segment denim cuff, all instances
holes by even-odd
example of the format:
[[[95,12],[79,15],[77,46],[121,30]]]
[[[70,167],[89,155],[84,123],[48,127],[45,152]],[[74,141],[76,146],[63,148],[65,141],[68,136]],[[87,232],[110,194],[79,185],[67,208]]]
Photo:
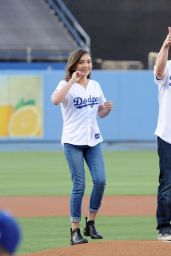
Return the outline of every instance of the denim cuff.
[[[71,224],[72,223],[79,223],[81,221],[81,217],[70,217]]]
[[[97,213],[99,211],[94,209],[89,208],[89,212],[92,213]]]

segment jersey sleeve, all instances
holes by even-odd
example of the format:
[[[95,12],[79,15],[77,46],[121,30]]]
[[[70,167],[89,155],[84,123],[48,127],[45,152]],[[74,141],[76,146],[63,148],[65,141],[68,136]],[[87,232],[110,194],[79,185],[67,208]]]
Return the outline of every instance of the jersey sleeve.
[[[159,86],[165,85],[167,82],[169,74],[169,66],[168,68],[169,64],[168,61],[165,69],[165,74],[163,79],[158,79],[156,75],[155,68],[154,66],[154,82]]]
[[[66,85],[67,82],[65,80],[61,80],[58,84],[56,88],[53,92],[53,94],[59,91],[60,91],[61,88],[65,85]],[[65,101],[66,103],[67,95],[63,101],[62,100],[63,104]]]
[[[65,80],[61,80],[58,84],[55,90],[53,91],[55,92],[59,91],[67,82]]]
[[[104,105],[104,104],[106,101],[106,99],[100,85],[97,83],[99,88],[99,95],[100,93],[99,100],[99,106]]]

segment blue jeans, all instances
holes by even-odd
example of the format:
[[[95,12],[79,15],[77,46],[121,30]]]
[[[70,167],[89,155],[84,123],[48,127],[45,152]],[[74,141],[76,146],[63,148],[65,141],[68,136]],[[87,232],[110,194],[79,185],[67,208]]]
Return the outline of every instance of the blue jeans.
[[[171,144],[168,143],[164,141],[159,137],[157,139],[158,150],[159,160],[160,173],[159,176],[159,184],[158,191],[157,204],[158,202],[157,209],[157,228],[161,231],[170,229],[171,213]]]
[[[71,175],[73,185],[72,190],[70,201],[70,208],[71,222],[80,222],[81,218],[82,199],[84,195],[85,189],[85,178],[84,159],[88,166],[92,179],[93,183],[93,187],[90,199],[89,210],[91,212],[96,213],[100,207],[102,199],[104,192],[106,180],[104,162],[101,148],[101,144],[92,147],[85,145],[81,146],[64,143],[64,151],[69,167]]]

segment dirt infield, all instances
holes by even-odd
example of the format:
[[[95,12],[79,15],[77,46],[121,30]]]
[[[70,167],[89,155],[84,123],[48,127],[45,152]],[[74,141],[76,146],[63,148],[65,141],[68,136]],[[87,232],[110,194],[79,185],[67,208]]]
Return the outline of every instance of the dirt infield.
[[[54,197],[46,196],[38,197],[36,196],[32,197],[28,196],[24,197],[18,196],[12,197],[0,197],[0,208],[7,209],[12,212],[14,216],[19,217],[32,217],[61,216],[69,216],[69,196],[52,196]],[[103,200],[101,210],[100,208],[99,216],[154,216],[156,208],[156,196],[105,196]],[[83,214],[87,214],[89,198],[85,196],[83,203]]]
[[[82,245],[72,246],[39,252],[26,254],[21,254],[21,256],[111,256],[159,256],[167,256],[171,255],[171,243],[164,243],[156,241],[99,241]],[[0,207],[13,213],[14,216],[19,217],[35,217],[58,216],[69,216],[69,200],[68,196],[36,197],[25,196],[27,197],[15,196],[17,197],[0,197]],[[155,216],[156,206],[156,196],[105,196],[103,202],[99,215],[104,216]],[[83,214],[87,213],[89,197],[85,197],[83,203]]]

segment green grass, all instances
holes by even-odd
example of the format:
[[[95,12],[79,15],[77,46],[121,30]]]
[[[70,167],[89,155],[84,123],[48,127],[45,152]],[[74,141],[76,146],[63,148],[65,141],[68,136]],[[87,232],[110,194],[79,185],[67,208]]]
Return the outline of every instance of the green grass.
[[[1,165],[0,172],[0,196],[29,195],[69,195],[71,188],[70,176],[65,158],[62,152],[0,152],[0,161]],[[106,152],[104,154],[106,166],[107,182],[105,195],[152,195],[156,194],[158,175],[158,160],[156,152],[152,151],[112,151]],[[18,219],[21,225],[23,236],[23,240],[19,249],[19,253],[25,253],[60,247],[69,246],[69,229],[70,225],[69,221],[69,217],[60,217],[52,218],[48,217],[46,218],[24,218]],[[155,217],[99,217],[97,220],[97,228],[103,233],[105,240],[152,240],[156,239],[155,225]],[[91,177],[86,167],[86,175],[87,181],[86,194],[89,194],[91,190]]]
[[[124,152],[106,152],[105,157],[107,173],[107,184],[106,193],[112,195],[112,194],[119,195],[152,195],[156,194],[156,189],[158,182],[158,162],[157,155],[155,151],[128,151]]]
[[[69,246],[70,233],[69,226],[68,218],[64,217],[54,217],[52,218],[32,218],[26,219],[24,218],[19,220],[23,231],[23,240],[19,249],[18,253],[26,253],[38,251],[42,251],[47,249],[54,248]],[[98,229],[104,236],[104,240],[156,240],[155,224],[155,219],[152,217],[99,217],[97,220],[97,225]],[[81,225],[81,229],[83,229],[84,221],[82,221]],[[93,240],[89,239],[92,244]]]
[[[0,184],[0,195],[67,195],[70,193],[71,187],[70,175],[66,161],[62,152],[0,152],[1,173]],[[110,152],[105,151],[104,154],[106,165],[107,180],[106,195],[149,195],[156,194],[157,181],[158,177],[158,161],[156,152],[152,151],[140,151],[134,152],[132,151]],[[89,194],[91,189],[91,177],[86,167],[87,186],[85,194]]]

